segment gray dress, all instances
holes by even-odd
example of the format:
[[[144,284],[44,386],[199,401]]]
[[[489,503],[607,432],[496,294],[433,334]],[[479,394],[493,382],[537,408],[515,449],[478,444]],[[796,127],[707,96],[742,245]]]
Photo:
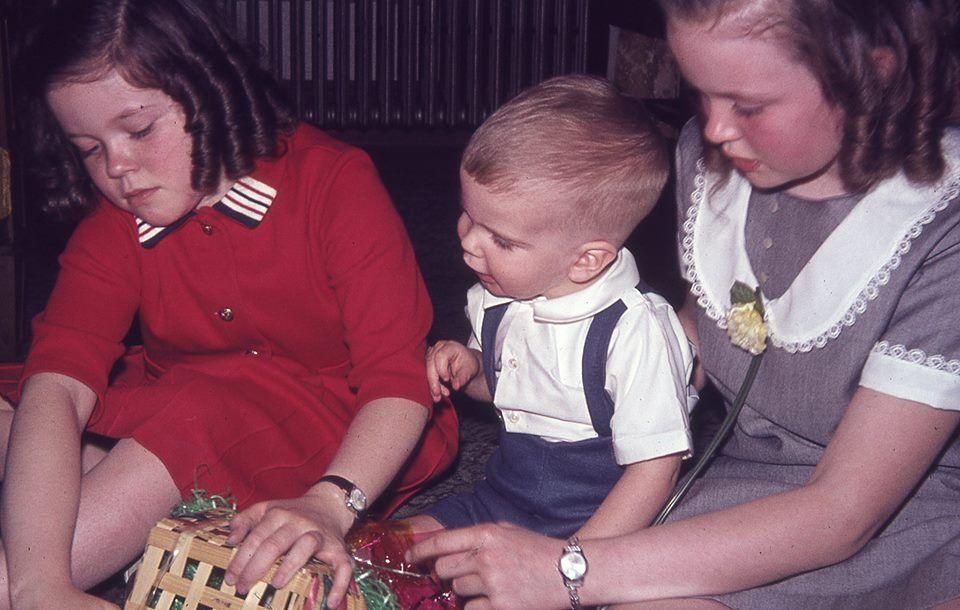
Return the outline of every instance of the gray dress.
[[[680,249],[683,270],[699,303],[697,310],[702,363],[729,406],[748,368],[750,354],[731,345],[725,329],[730,287],[734,279],[762,287],[772,342],[730,440],[672,517],[679,519],[736,505],[803,485],[811,475],[858,385],[942,409],[960,410],[960,130],[953,130],[943,139],[949,168],[936,187],[917,189],[898,177],[885,182],[866,195],[812,203],[783,193],[757,193],[736,173],[725,183],[703,167],[698,126],[693,121],[685,127],[678,149]],[[715,598],[733,608],[924,608],[960,595],[960,442],[955,435],[915,492],[873,539],[850,560],[759,588]]]

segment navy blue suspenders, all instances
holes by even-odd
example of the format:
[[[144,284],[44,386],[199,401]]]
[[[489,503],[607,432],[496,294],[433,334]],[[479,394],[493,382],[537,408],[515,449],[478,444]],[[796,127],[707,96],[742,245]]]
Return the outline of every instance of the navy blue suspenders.
[[[622,300],[618,300],[594,316],[587,333],[583,350],[582,371],[585,397],[592,424],[599,437],[610,437],[612,433],[610,423],[614,410],[614,402],[605,389],[607,354],[612,333],[627,307]],[[495,395],[497,381],[495,372],[496,358],[495,344],[497,331],[509,304],[504,303],[489,308],[484,311],[481,333],[482,354],[485,378],[491,396]],[[637,287],[642,293],[650,290],[644,283],[640,282]]]

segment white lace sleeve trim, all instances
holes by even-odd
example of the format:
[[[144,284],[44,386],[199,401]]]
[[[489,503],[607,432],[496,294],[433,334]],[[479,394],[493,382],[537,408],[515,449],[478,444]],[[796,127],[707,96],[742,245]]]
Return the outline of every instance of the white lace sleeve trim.
[[[945,371],[960,378],[960,359],[948,359],[942,355],[928,355],[921,349],[909,349],[901,344],[891,344],[887,341],[878,341],[873,348],[871,352],[940,371]]]
[[[861,374],[860,385],[896,397],[929,405],[935,408],[949,410],[960,410],[960,360],[947,358],[941,355],[928,355],[922,350],[908,348],[901,344],[892,345],[886,341],[876,343],[867,360]]]

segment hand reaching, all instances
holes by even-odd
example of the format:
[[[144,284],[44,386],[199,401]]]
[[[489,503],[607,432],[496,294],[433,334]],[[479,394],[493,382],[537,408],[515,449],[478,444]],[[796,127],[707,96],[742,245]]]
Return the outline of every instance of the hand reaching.
[[[445,396],[449,396],[450,389],[459,390],[469,383],[481,370],[481,364],[479,352],[471,349],[456,341],[441,340],[429,348],[426,355],[426,364],[428,383],[433,400],[438,401]]]
[[[534,608],[569,608],[569,597],[555,564],[564,546],[562,541],[549,538],[509,524],[484,524],[467,528],[444,531],[414,545],[407,558],[414,563],[436,558],[435,570],[442,579],[451,581],[456,594],[469,599],[464,610],[491,608],[503,610]]]
[[[337,608],[346,593],[352,574],[353,562],[344,543],[344,537],[351,524],[341,519],[345,506],[319,494],[308,493],[300,498],[260,502],[241,512],[231,521],[231,534],[226,542],[241,545],[226,571],[225,583],[236,586],[240,593],[248,591],[267,571],[281,555],[286,555],[269,584],[279,588],[286,585],[297,571],[313,556],[334,568],[333,584],[327,598],[327,607]]]

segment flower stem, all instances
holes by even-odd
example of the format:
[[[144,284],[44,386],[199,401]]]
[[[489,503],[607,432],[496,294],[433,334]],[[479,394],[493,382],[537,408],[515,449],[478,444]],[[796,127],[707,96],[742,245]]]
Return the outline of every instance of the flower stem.
[[[762,352],[753,356],[747,372],[732,406],[728,412],[719,429],[702,455],[677,489],[670,498],[660,513],[653,522],[653,525],[660,525],[666,520],[668,516],[684,497],[693,483],[712,458],[718,447],[726,438],[736,421],[757,374],[763,354]]]

